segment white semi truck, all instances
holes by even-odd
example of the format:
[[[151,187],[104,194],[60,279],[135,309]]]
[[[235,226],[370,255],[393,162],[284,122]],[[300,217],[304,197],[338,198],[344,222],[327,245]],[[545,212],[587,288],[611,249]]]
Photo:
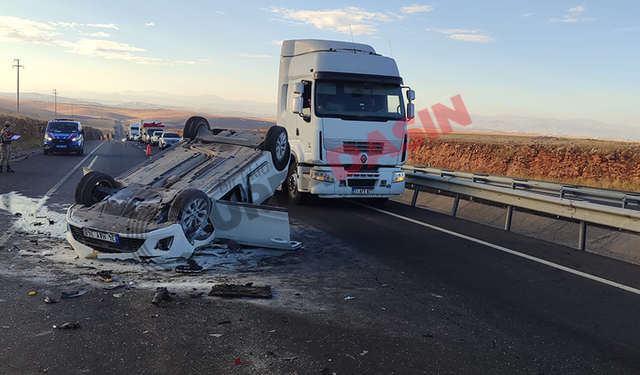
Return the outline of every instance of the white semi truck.
[[[129,126],[128,133],[128,140],[133,141],[138,141],[139,139],[140,134],[139,132],[140,124],[136,122],[131,122]]]
[[[407,162],[409,137],[406,125],[408,120],[414,118],[415,91],[404,85],[395,61],[379,54],[369,45],[348,42],[321,40],[286,40],[282,45],[279,74],[277,123],[288,130],[292,158],[287,178],[283,185],[292,203],[299,204],[309,193],[324,198],[376,198],[383,201],[401,194],[405,187],[405,174],[399,167]]]

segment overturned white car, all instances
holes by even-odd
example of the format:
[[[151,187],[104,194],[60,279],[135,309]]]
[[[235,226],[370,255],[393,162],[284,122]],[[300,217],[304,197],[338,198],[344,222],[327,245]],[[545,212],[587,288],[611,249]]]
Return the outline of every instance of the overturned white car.
[[[266,134],[251,132],[238,132],[211,128],[207,120],[201,117],[192,117],[186,122],[182,141],[168,151],[160,154],[124,173],[116,179],[105,173],[94,171],[85,174],[78,184],[75,193],[75,204],[70,207],[67,213],[68,230],[66,238],[80,256],[107,259],[157,260],[166,258],[189,257],[196,248],[205,246],[215,239],[232,239],[241,244],[280,249],[295,249],[301,244],[289,240],[288,212],[284,209],[266,205],[276,190],[286,178],[290,156],[290,151],[286,129],[278,126],[271,127]]]

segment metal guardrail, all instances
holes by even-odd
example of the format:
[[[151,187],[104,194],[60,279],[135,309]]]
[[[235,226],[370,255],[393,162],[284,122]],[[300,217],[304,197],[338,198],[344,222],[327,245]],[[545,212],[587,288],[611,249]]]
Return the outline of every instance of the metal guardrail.
[[[421,186],[456,194],[451,214],[456,217],[460,196],[469,196],[507,205],[507,212],[504,229],[510,231],[514,207],[550,214],[580,221],[580,230],[578,242],[578,249],[585,250],[587,223],[597,224],[640,233],[640,210],[631,209],[630,203],[640,204],[640,194],[579,186],[570,186],[554,183],[464,172],[429,168],[415,168],[411,166],[402,167],[407,173],[406,182],[416,186],[411,204],[415,206]]]

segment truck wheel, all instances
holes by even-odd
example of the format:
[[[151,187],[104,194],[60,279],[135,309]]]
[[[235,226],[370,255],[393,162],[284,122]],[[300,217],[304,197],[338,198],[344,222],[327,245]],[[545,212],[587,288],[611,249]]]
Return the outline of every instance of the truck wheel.
[[[190,241],[207,223],[212,207],[210,197],[200,190],[194,189],[186,189],[177,194],[170,206],[168,214],[168,220],[179,223],[182,227],[186,236]]]
[[[293,162],[290,165],[286,181],[285,182],[285,187],[290,204],[298,205],[302,205],[307,198],[308,193],[303,193],[298,190],[299,178],[297,167],[297,163]]]
[[[205,118],[198,116],[194,116],[189,118],[185,124],[183,134],[183,138],[186,138],[190,140],[194,140],[198,134],[198,133],[202,128],[206,128],[210,133],[211,128],[208,122]]]
[[[110,188],[116,188],[116,183],[115,179],[106,173],[95,171],[91,171],[82,177],[76,188],[75,195],[75,201],[77,204],[81,204],[87,207],[99,202],[111,194],[99,188],[101,187]]]
[[[277,171],[283,171],[286,167],[290,158],[290,146],[288,140],[287,132],[285,128],[280,126],[272,126],[268,131],[264,143],[264,150],[269,151],[271,154],[273,163]]]

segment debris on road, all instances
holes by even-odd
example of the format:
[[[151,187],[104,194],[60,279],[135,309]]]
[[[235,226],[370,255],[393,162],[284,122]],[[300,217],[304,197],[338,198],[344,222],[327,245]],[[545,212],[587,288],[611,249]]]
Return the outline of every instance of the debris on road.
[[[151,302],[151,303],[155,305],[159,305],[162,300],[171,301],[172,299],[168,290],[166,287],[161,287],[157,288],[156,292]]]
[[[363,356],[367,354],[368,352],[368,350],[363,350],[361,354],[360,352],[360,355]]]
[[[355,299],[355,297],[349,296],[348,296],[343,299],[347,300],[351,300]]]
[[[222,336],[224,334],[218,333],[212,333],[214,334],[209,334],[210,337],[214,337],[218,338]]]
[[[113,279],[113,278],[111,274],[112,270],[104,270],[97,272],[96,275],[105,279]]]
[[[236,366],[237,365],[242,365],[242,362],[241,358],[236,358],[234,362]]]
[[[208,295],[211,296],[236,297],[247,297],[268,298],[272,298],[271,287],[269,286],[253,286],[252,283],[249,283],[244,285],[228,284],[224,284],[214,285]]]
[[[203,267],[198,264],[194,259],[189,258],[188,260],[187,258],[187,265],[179,265],[175,267],[175,271],[179,273],[198,273],[202,272],[203,268]]]
[[[61,292],[60,300],[61,299],[66,299],[78,297],[83,295],[87,293],[86,290],[78,290],[80,291],[70,292]]]
[[[52,299],[48,296],[47,295],[44,299],[44,302],[48,304],[53,304],[58,302],[58,300]]]
[[[79,329],[80,327],[81,326],[77,323],[65,323],[61,325],[53,325],[53,328],[56,329]]]
[[[27,294],[29,294],[29,296],[32,296],[36,295],[37,292],[35,291],[31,291]]]

